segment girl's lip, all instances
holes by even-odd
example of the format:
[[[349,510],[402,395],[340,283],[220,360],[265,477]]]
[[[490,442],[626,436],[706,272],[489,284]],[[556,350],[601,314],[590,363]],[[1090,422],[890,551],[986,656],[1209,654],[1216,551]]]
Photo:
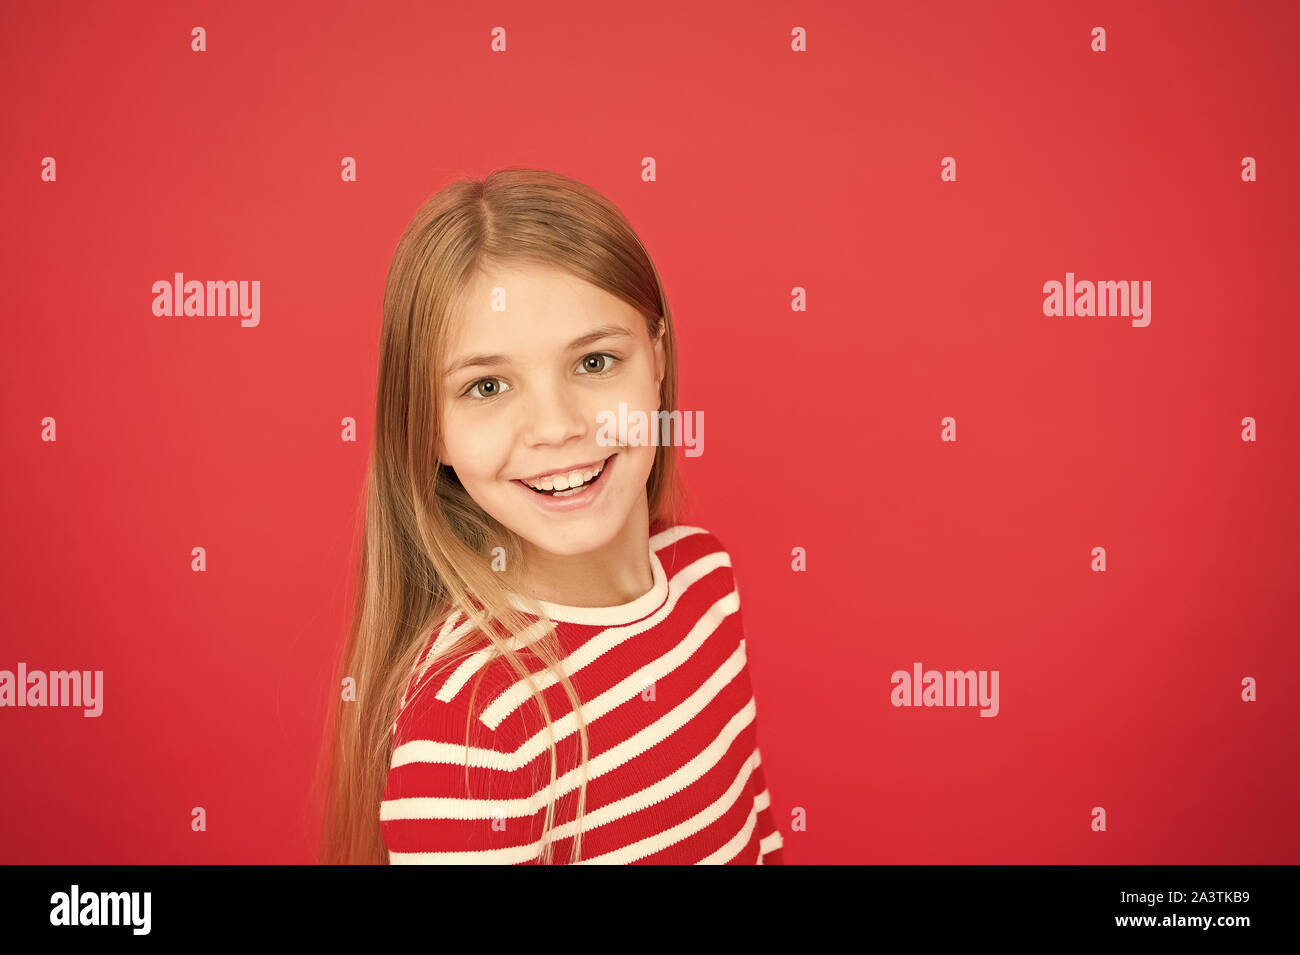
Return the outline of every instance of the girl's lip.
[[[608,482],[607,477],[614,465],[617,451],[606,458],[602,471],[594,481],[576,494],[557,498],[534,491],[517,479],[509,482],[515,485],[537,505],[550,512],[565,512],[587,507],[599,498]]]
[[[544,477],[553,477],[570,474],[574,471],[581,471],[593,468],[601,464],[606,458],[575,465],[571,467],[542,473],[518,480],[525,482],[539,483]]]

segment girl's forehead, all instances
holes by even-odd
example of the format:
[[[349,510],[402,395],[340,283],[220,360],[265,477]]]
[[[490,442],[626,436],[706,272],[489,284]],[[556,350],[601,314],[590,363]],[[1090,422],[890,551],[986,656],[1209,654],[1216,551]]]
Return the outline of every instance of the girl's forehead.
[[[502,310],[544,311],[552,308],[570,310],[575,304],[597,307],[618,299],[580,277],[557,268],[541,265],[518,264],[484,267],[474,274],[464,297],[464,311],[471,313],[501,314]]]
[[[445,337],[446,366],[450,372],[468,356],[506,352],[562,351],[584,341],[621,334],[635,337],[641,317],[638,311],[620,299],[574,276],[553,269],[507,269],[477,273],[459,307],[450,315]]]

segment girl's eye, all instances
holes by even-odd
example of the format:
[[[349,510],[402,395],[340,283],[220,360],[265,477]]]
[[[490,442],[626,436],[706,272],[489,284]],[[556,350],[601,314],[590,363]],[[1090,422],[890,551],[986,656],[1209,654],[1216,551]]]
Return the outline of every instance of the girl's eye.
[[[490,377],[477,380],[462,394],[466,397],[481,401],[493,398],[509,389],[508,385],[499,379]],[[584,357],[580,366],[583,374],[592,375],[604,374],[612,370],[614,362],[623,360],[609,353],[593,353]]]
[[[473,383],[464,394],[481,400],[493,397],[508,389],[505,383],[495,378],[483,378]],[[494,383],[493,387],[484,391],[478,391],[479,387],[488,383]]]
[[[580,366],[588,374],[600,374],[612,369],[612,363],[621,360],[614,355],[606,353],[592,353],[584,358]],[[609,359],[602,367],[592,367],[588,364],[594,360],[599,362],[600,359]]]

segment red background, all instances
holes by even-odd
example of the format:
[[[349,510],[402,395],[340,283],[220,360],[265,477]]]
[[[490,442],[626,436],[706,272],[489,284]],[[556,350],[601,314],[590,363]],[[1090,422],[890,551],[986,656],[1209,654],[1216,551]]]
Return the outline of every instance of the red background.
[[[104,715],[59,708],[0,709],[0,861],[14,863],[313,862],[314,841],[305,806],[352,584],[354,520],[372,429],[382,283],[399,234],[420,204],[451,179],[511,165],[551,168],[593,185],[623,208],[661,268],[680,339],[681,407],[705,413],[705,454],[683,461],[696,522],[723,540],[739,578],[765,770],[789,863],[1300,863],[1296,740],[1297,342],[1297,8],[1293,3],[789,3],[665,4],[193,3],[111,4],[8,2],[0,26],[3,348],[3,669],[104,669]],[[999,669],[1001,710],[891,707],[889,674],[917,662],[940,669]],[[180,271],[197,280],[261,280],[261,320],[154,317],[152,283]],[[1080,279],[1152,281],[1152,320],[1044,317],[1042,284]],[[340,442],[342,417],[358,419],[360,441]],[[940,442],[940,418],[957,418],[958,442]],[[343,156],[357,157],[359,182],[339,180]],[[791,572],[792,547],[808,548],[808,572]],[[207,548],[208,572],[191,572],[191,547]],[[1242,157],[1258,159],[1258,182],[1241,182]],[[58,182],[40,181],[42,157],[56,157]],[[190,51],[193,26],[207,28],[207,53]],[[808,30],[808,53],[790,51],[794,26]],[[790,311],[793,287],[808,289],[808,312]],[[1239,699],[1244,676],[1258,680],[1258,703]],[[1257,419],[1258,443],[1240,440],[1242,417]],[[44,416],[57,418],[57,443],[39,440]],[[490,52],[494,26],[507,28],[507,53]],[[1107,52],[1090,51],[1092,27],[1107,28]],[[1092,807],[1106,807],[1108,831],[1090,831]],[[1107,548],[1108,572],[1089,569],[1094,546]],[[957,182],[940,181],[942,157],[957,159]],[[658,181],[640,181],[642,157],[656,158]],[[191,832],[192,807],[207,809],[208,831]]]

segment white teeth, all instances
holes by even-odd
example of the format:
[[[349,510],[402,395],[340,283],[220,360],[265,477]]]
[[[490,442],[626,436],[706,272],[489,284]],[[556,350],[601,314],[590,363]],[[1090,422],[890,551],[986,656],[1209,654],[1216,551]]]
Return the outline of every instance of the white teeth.
[[[604,462],[594,467],[584,470],[575,470],[565,474],[555,475],[536,482],[523,482],[536,489],[562,491],[569,489],[590,480],[603,470]]]

